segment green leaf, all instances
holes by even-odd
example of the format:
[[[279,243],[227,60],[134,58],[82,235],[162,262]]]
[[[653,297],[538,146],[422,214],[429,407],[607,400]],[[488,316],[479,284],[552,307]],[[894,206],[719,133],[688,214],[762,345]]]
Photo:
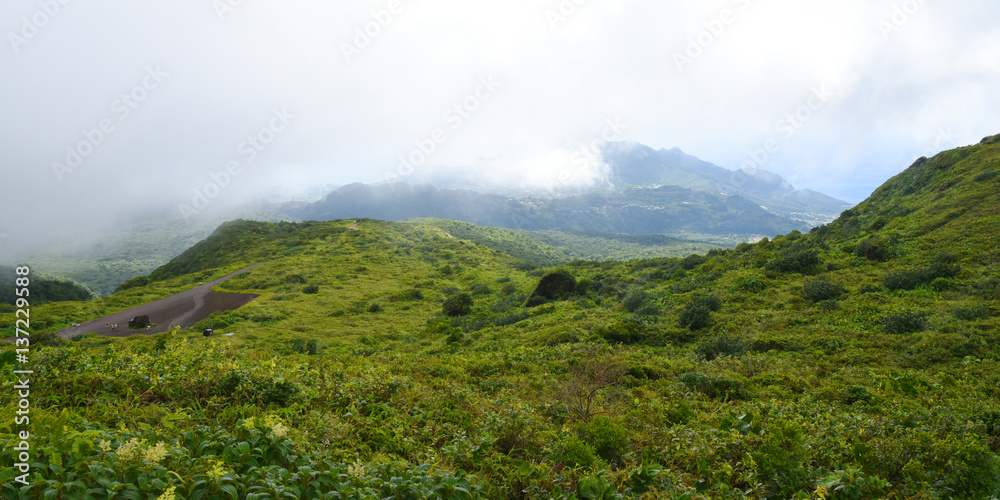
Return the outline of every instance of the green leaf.
[[[238,494],[237,489],[232,485],[228,484],[224,484],[220,486],[221,490],[229,494],[231,498],[236,499],[238,498]]]

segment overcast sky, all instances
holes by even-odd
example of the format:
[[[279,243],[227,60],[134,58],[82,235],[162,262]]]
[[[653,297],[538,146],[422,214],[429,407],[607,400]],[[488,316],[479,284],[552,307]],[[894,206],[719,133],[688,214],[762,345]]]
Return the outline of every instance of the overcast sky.
[[[1000,4],[992,0],[843,0],[836,2],[792,0],[726,0],[691,2],[652,0],[392,0],[104,0],[5,0],[0,7],[0,69],[0,176],[0,249],[13,249],[37,232],[86,228],[147,207],[220,206],[241,201],[269,184],[372,182],[438,165],[479,166],[485,180],[550,183],[568,168],[574,153],[602,137],[639,142],[657,148],[676,148],[731,169],[751,165],[778,173],[794,184],[856,203],[920,156],[975,142],[1000,130]]]

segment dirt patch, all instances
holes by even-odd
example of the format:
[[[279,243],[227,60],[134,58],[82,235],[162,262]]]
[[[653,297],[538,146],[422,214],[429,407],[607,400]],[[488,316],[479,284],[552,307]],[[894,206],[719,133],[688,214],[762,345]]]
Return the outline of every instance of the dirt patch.
[[[237,275],[258,267],[259,264],[239,270],[215,281],[202,284],[192,289],[150,303],[61,330],[57,332],[59,336],[65,339],[90,333],[95,333],[105,336],[124,337],[139,334],[151,334],[165,332],[176,326],[187,328],[206,318],[212,313],[236,309],[255,299],[259,295],[222,293],[212,291],[211,288]],[[131,330],[127,328],[128,320],[140,315],[148,315],[151,321],[158,325],[147,330]],[[117,323],[118,329],[113,328]]]

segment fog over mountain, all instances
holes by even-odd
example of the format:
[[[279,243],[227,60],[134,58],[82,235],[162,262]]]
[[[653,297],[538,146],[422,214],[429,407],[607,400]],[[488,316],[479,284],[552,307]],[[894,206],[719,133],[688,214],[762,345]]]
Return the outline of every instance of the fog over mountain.
[[[918,157],[976,141],[1000,128],[1000,116],[982,111],[1000,107],[1000,29],[995,22],[1000,3],[978,0],[950,4],[894,0],[809,3],[791,1],[719,0],[684,4],[646,0],[618,3],[517,0],[487,3],[452,0],[327,2],[205,1],[79,3],[60,0],[11,0],[0,5],[5,44],[0,48],[1,175],[0,260],[57,236],[74,239],[115,230],[138,214],[169,211],[192,220],[261,200],[288,186],[341,185],[447,172],[436,165],[461,166],[470,182],[502,188],[596,187],[614,172],[593,152],[607,142],[632,141],[668,151],[675,147],[725,169],[755,168],[772,172],[796,187],[855,203]]]

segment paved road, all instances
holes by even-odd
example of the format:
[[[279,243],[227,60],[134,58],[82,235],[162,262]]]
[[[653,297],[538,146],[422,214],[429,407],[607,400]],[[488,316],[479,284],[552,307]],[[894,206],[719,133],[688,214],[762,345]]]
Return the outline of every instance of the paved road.
[[[152,334],[167,331],[176,325],[182,328],[187,328],[204,319],[214,312],[236,309],[255,299],[257,295],[213,292],[211,288],[237,275],[258,267],[260,263],[235,272],[211,282],[205,283],[194,288],[150,303],[58,331],[58,335],[65,339],[89,333],[95,333],[106,336],[124,337],[136,334]],[[159,325],[148,330],[128,330],[128,319],[147,314],[152,323]],[[114,324],[118,325],[118,331],[111,329]]]

